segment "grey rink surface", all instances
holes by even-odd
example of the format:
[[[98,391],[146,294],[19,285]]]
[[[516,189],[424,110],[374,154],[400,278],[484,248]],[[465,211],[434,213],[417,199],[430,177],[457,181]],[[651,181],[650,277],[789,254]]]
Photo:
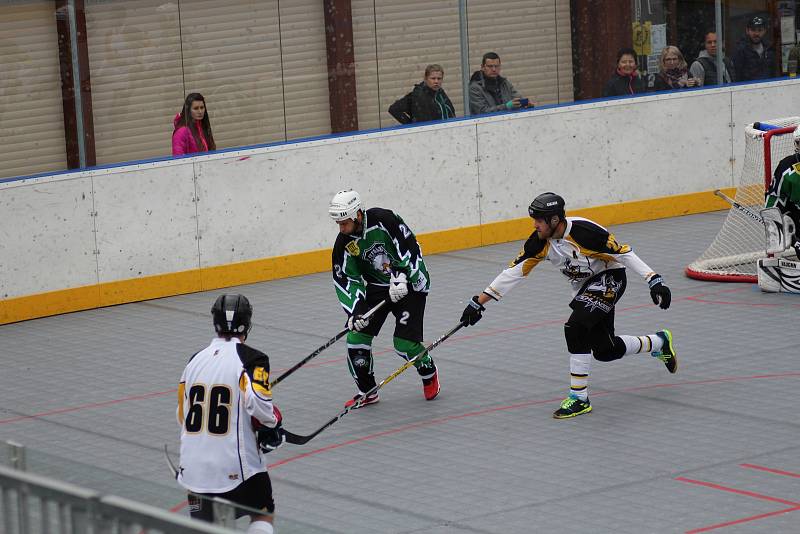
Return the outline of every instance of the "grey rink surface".
[[[704,282],[686,279],[682,269],[702,252],[722,225],[724,211],[613,227],[619,241],[629,243],[645,261],[664,276],[673,293],[673,306],[666,312],[651,304],[646,284],[633,273],[617,310],[617,333],[646,334],[665,327],[672,329],[681,366],[672,376],[659,361],[643,353],[609,363],[593,362],[589,388],[594,412],[568,420],[554,420],[551,414],[568,392],[569,366],[562,330],[571,296],[568,284],[549,264],[539,265],[525,282],[500,303],[490,303],[483,321],[458,333],[434,351],[444,389],[436,401],[425,402],[417,373],[408,371],[382,389],[380,403],[351,413],[304,446],[286,445],[270,456],[279,532],[385,533],[493,533],[800,532],[800,424],[794,403],[800,371],[798,328],[799,296],[762,294],[753,285]],[[28,446],[31,469],[186,514],[183,497],[166,471],[161,448],[165,442],[177,451],[178,431],[174,416],[176,383],[188,358],[212,338],[209,309],[220,290],[143,302],[0,326],[0,440],[12,439]],[[342,329],[344,318],[326,273],[228,289],[246,294],[255,307],[254,327],[248,342],[269,353],[275,377]],[[485,287],[519,250],[517,242],[428,256],[433,285],[426,311],[426,339],[429,343],[455,325],[468,298]],[[275,388],[274,395],[290,431],[306,435],[338,412],[354,392],[341,341]],[[403,363],[391,350],[392,325],[388,322],[375,344],[375,374],[379,381]]]

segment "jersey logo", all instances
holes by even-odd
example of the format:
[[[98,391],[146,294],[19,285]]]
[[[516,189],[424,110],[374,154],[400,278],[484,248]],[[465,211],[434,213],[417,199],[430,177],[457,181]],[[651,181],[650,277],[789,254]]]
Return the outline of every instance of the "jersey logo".
[[[349,242],[345,245],[345,249],[350,256],[358,257],[360,254],[360,249],[358,246],[357,241],[354,240]]]
[[[374,243],[365,251],[364,256],[367,261],[371,263],[372,267],[376,270],[388,275],[391,274],[391,259],[388,253],[382,243]]]
[[[577,263],[573,263],[573,261],[566,257],[564,261],[564,266],[561,270],[562,274],[572,281],[578,281],[586,278],[594,274],[590,271],[584,271],[581,265]]]
[[[794,172],[799,173],[800,173],[800,163],[794,163],[791,168]]]

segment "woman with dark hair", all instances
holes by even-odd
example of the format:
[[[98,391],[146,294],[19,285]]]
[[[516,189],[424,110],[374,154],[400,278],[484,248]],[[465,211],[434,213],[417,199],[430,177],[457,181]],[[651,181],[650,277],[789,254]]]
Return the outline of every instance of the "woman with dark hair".
[[[623,48],[618,51],[616,69],[612,77],[606,84],[601,95],[605,97],[614,96],[631,95],[646,92],[646,85],[637,68],[636,53],[632,48]]]
[[[216,146],[211,128],[204,98],[200,93],[192,93],[187,96],[182,109],[174,118],[174,129],[172,137],[172,154],[175,156],[215,150]]]

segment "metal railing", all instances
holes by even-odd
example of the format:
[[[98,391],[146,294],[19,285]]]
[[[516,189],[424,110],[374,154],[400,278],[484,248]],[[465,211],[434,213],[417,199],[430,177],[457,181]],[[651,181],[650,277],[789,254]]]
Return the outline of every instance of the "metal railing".
[[[197,533],[226,534],[236,532],[229,529],[200,522],[144,504],[114,496],[102,496],[90,490],[35,474],[0,466],[0,514],[3,530],[7,534],[117,534],[138,532],[181,534]]]

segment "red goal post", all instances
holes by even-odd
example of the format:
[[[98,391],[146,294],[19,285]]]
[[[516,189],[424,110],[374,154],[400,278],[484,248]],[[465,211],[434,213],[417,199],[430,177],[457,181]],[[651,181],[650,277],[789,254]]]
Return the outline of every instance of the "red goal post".
[[[722,227],[712,243],[700,257],[686,267],[686,275],[694,279],[710,281],[757,283],[756,261],[767,256],[764,226],[733,207],[728,213]],[[783,158],[795,152],[792,133],[800,122],[800,117],[790,117],[751,124],[745,128],[745,159],[734,201],[758,213],[764,207],[765,193],[771,183],[773,170]]]

